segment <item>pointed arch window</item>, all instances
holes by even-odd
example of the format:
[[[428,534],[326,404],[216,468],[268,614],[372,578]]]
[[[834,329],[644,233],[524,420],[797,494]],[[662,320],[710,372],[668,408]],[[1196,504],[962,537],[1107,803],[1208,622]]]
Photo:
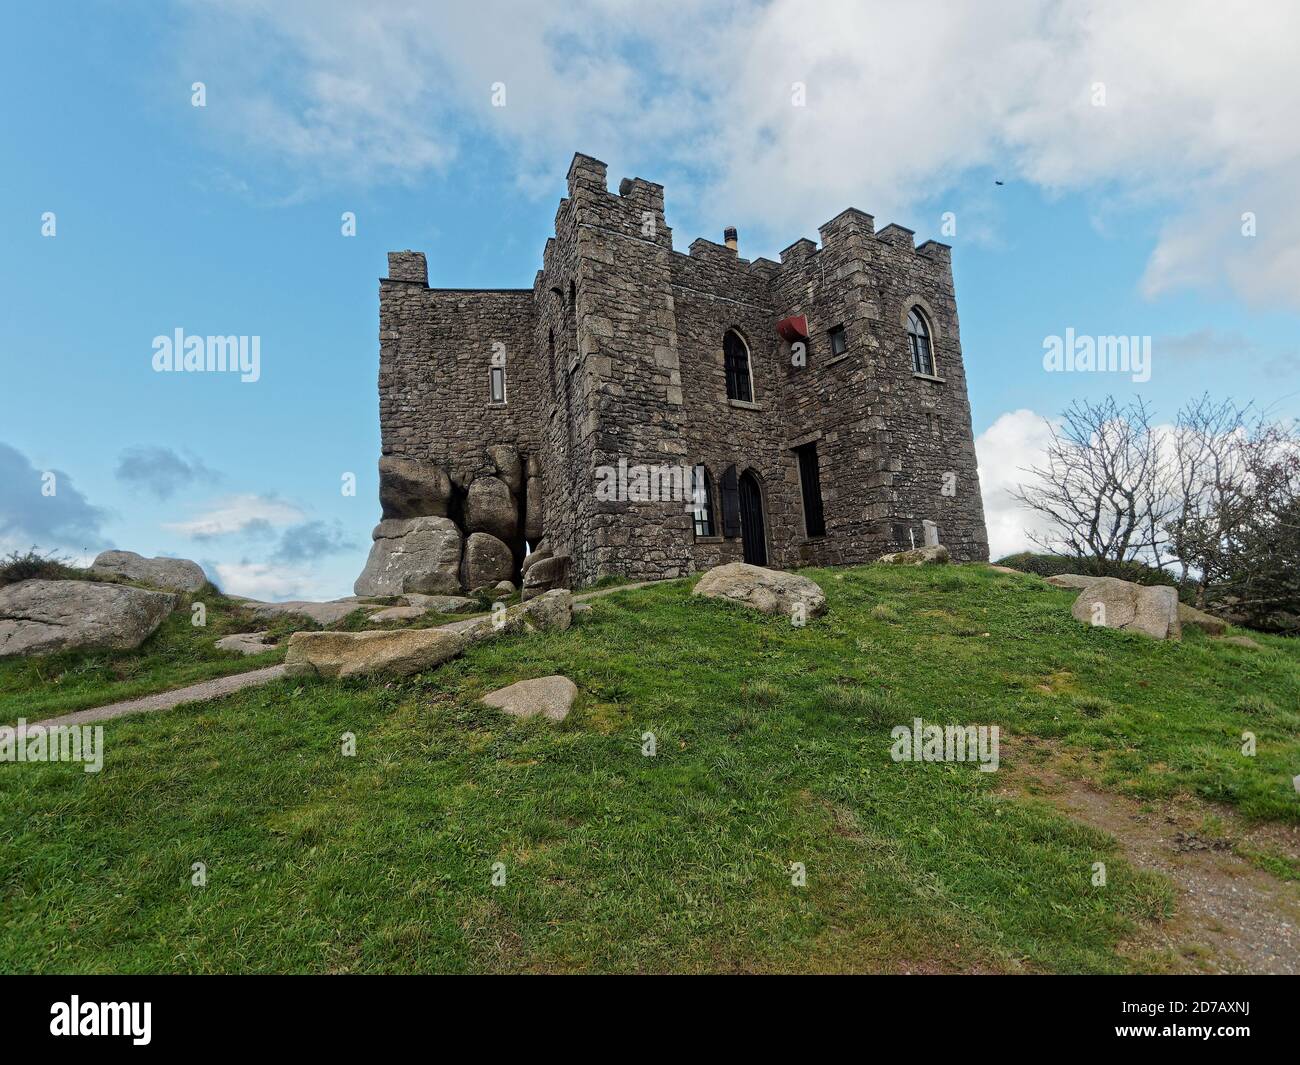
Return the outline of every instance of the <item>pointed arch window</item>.
[[[908,339],[912,362],[913,372],[930,376],[936,376],[936,371],[932,341],[932,331],[923,311],[918,307],[913,306],[909,313],[907,321]]]
[[[744,341],[735,330],[729,330],[724,337],[724,364],[726,376],[727,399],[749,402],[753,401],[752,376],[749,351]]]

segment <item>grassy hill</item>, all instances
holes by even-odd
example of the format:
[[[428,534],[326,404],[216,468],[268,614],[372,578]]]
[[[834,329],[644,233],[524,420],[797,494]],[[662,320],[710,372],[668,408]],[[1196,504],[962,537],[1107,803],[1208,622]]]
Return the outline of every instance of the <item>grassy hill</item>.
[[[367,682],[280,681],[215,702],[106,723],[105,771],[87,775],[77,765],[0,765],[0,971],[1052,971],[1119,972],[1168,966],[1146,935],[1174,912],[1170,882],[1125,862],[1116,842],[1012,786],[1028,741],[1047,746],[1102,788],[1148,801],[1177,796],[1290,829],[1300,818],[1292,776],[1300,770],[1300,646],[1267,636],[1254,651],[1188,633],[1180,644],[1081,626],[1068,613],[1074,595],[1031,577],[969,566],[805,570],[828,594],[829,614],[805,627],[692,596],[686,579],[603,597],[567,631],[499,639],[421,677]],[[110,662],[61,657],[0,666],[0,711],[7,720],[123,698]],[[997,724],[1003,729],[1002,770],[982,774],[971,764],[894,763],[889,729],[918,717],[937,724]],[[582,694],[562,725],[511,720],[476,703],[481,694],[512,681],[557,672],[572,678]],[[140,652],[144,675],[129,694],[193,680],[218,660],[197,645],[167,657],[194,634],[164,627]],[[1293,855],[1265,850],[1253,857],[1283,879],[1297,874]],[[1257,756],[1240,754],[1244,730],[1257,734]],[[193,863],[206,863],[207,887],[191,886]],[[1096,861],[1108,863],[1104,889],[1089,879]],[[356,735],[356,756],[340,753],[343,733]],[[806,885],[792,884],[793,862],[804,863]],[[643,755],[643,734],[654,733],[656,756]]]

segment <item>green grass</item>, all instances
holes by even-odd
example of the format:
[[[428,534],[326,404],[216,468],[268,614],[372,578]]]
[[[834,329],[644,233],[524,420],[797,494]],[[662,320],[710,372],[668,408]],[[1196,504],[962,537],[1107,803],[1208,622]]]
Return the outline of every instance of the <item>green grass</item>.
[[[183,597],[185,601],[138,650],[91,653],[68,652],[31,658],[0,658],[0,722],[12,722],[21,717],[30,721],[157,692],[276,663],[285,655],[280,647],[254,657],[215,649],[215,640],[232,633],[271,630],[280,635],[314,625],[306,619],[278,619],[275,625],[257,621],[245,610],[210,587],[195,595]],[[201,602],[206,610],[205,626],[193,625],[192,605]]]
[[[358,609],[332,625],[322,626],[305,617],[290,614],[259,620],[237,600],[226,598],[210,587],[196,595],[183,597],[183,604],[135,651],[88,653],[69,652],[35,658],[0,658],[0,723],[11,723],[22,717],[29,721],[126,700],[282,662],[287,639],[295,631],[322,629],[353,631],[370,628],[431,627],[475,616],[479,612],[451,615],[431,612],[413,622],[369,623],[367,612]],[[217,649],[214,643],[226,634],[264,630],[279,645],[254,657]],[[192,606],[201,602],[206,610],[203,626],[193,624]]]
[[[1066,819],[1044,803],[999,793],[1000,776],[965,765],[892,762],[889,729],[919,716],[932,723],[993,723],[1093,753],[1108,785],[1143,797],[1188,792],[1234,805],[1250,817],[1296,821],[1300,655],[1293,642],[1262,636],[1256,653],[1189,636],[1179,645],[1080,625],[1069,617],[1070,592],[972,566],[805,571],[827,590],[830,614],[804,628],[717,602],[692,600],[687,580],[598,598],[567,632],[501,638],[419,678],[277,683],[210,703],[106,724],[105,771],[88,775],[73,765],[0,765],[0,971],[734,971],[915,970],[1122,972],[1159,962],[1129,957],[1128,936],[1172,911],[1167,882],[1127,866],[1108,837]],[[476,703],[484,692],[516,680],[561,672],[582,691],[575,710],[561,726],[511,720]],[[1256,732],[1258,756],[1239,754],[1242,730]],[[1107,862],[1108,887],[1090,885],[1092,862]],[[207,863],[207,887],[190,886],[192,863]],[[804,863],[807,886],[791,885],[790,862]],[[356,757],[340,754],[343,733],[356,735]],[[656,757],[642,755],[644,733],[655,734]],[[5,673],[4,706],[20,697]],[[506,883],[491,884],[498,861]]]

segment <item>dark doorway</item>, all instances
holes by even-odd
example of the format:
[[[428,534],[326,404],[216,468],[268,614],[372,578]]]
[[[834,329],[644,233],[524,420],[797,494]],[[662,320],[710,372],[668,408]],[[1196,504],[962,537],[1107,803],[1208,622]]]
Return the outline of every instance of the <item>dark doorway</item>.
[[[752,471],[746,471],[739,479],[739,495],[743,557],[746,563],[765,567],[767,560],[765,537],[765,527],[761,492],[757,479]]]

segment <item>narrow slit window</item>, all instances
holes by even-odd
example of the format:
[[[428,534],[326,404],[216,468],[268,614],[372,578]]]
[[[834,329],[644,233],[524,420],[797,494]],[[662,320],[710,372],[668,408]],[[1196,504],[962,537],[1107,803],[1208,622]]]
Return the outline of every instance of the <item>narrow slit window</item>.
[[[694,500],[694,529],[696,537],[712,537],[716,535],[712,499],[712,484],[707,468],[699,465],[694,484],[695,495]]]
[[[506,398],[505,367],[493,367],[490,374],[491,390],[491,402],[497,404],[505,404]]]
[[[806,536],[811,537],[823,536],[826,534],[816,442],[811,442],[795,449],[798,460]]]

